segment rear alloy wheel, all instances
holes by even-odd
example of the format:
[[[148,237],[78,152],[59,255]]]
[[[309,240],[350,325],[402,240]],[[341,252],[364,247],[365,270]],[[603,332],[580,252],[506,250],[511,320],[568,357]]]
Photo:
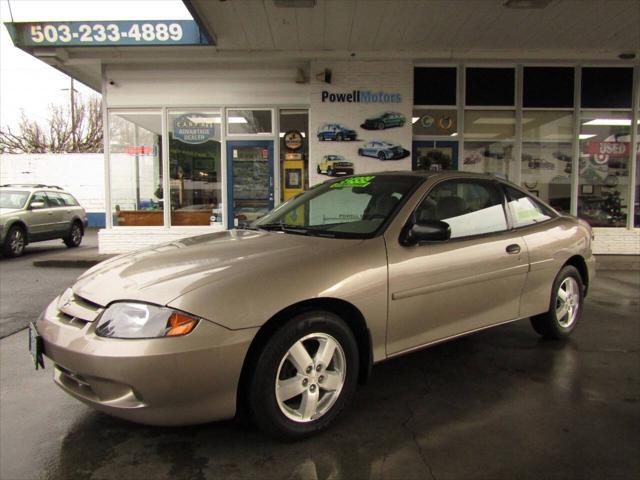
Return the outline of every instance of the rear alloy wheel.
[[[567,265],[559,272],[554,283],[550,307],[546,313],[532,317],[531,322],[534,330],[545,338],[562,339],[567,338],[575,328],[581,316],[584,290],[582,278],[577,269],[571,265]]]
[[[81,243],[83,234],[82,229],[79,223],[75,222],[71,225],[71,229],[68,236],[63,239],[64,242],[67,247],[72,248],[78,247]]]
[[[377,129],[380,130],[386,129],[385,128],[385,124],[383,122],[379,122],[377,125]]]
[[[387,160],[387,158],[386,154],[382,151],[381,150],[378,154],[378,158],[381,160]]]
[[[359,366],[357,345],[351,331],[340,318],[331,313],[318,311],[305,313],[294,318],[274,333],[258,359],[251,384],[249,401],[254,418],[261,428],[272,436],[287,440],[303,438],[324,430],[340,413],[352,397],[356,388]]]
[[[23,254],[26,243],[26,237],[25,232],[22,227],[16,226],[12,226],[9,230],[5,239],[3,247],[3,254],[7,257],[17,257]]]
[[[337,133],[339,134],[336,134],[335,139],[337,141],[343,141],[343,135],[341,133]]]

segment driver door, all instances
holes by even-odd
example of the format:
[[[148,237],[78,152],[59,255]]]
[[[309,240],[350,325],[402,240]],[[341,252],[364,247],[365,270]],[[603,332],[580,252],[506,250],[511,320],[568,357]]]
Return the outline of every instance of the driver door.
[[[528,268],[528,254],[526,245],[518,233],[508,229],[504,206],[504,195],[491,180],[452,179],[442,182],[434,186],[415,210],[414,215],[424,220],[442,220],[451,226],[451,240],[426,243],[407,247],[400,244],[397,238],[386,238],[389,264],[389,314],[387,344],[387,354],[391,355],[519,317],[520,299]]]

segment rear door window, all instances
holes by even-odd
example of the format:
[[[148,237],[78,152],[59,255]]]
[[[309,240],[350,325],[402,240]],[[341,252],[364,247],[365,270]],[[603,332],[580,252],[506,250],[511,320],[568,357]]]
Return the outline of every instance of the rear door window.
[[[60,194],[52,192],[47,192],[46,194],[49,200],[49,205],[52,207],[62,207],[66,206],[64,201],[60,195]]]
[[[555,216],[552,211],[540,204],[533,198],[518,190],[511,187],[505,186],[508,196],[508,205],[515,228],[526,226],[542,222],[550,219]]]

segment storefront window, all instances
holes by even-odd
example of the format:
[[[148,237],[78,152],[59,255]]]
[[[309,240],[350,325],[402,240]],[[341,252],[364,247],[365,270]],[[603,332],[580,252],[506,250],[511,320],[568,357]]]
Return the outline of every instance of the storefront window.
[[[625,112],[600,110],[583,112],[581,120],[580,143],[578,216],[589,222],[592,226],[605,227],[622,227],[626,225],[627,211],[629,203],[629,172],[631,112]]]
[[[161,153],[162,139],[161,111],[137,110],[112,112],[109,115],[109,132],[110,140],[109,151],[110,159],[111,213],[114,226],[163,226],[162,157]]]
[[[217,223],[222,224],[223,215],[221,210],[222,205],[221,148],[220,138],[221,118],[219,111],[183,110],[170,112],[168,118],[169,140],[169,164],[171,221],[171,225],[208,225]]]
[[[464,137],[463,170],[472,172],[497,174],[509,178],[514,177],[516,167],[513,160],[513,145],[515,133],[515,117],[513,111],[491,110],[465,110]]]
[[[309,188],[309,161],[308,154],[309,150],[308,133],[308,109],[282,109],[280,113],[280,130],[279,134],[280,144],[281,200],[284,201]]]
[[[229,135],[273,134],[272,119],[272,110],[268,109],[258,109],[252,110],[246,109],[227,109],[227,131]]]
[[[529,192],[547,202],[559,211],[570,212],[572,147],[573,133],[573,113],[568,111],[524,111],[523,116],[523,133],[521,183]]]

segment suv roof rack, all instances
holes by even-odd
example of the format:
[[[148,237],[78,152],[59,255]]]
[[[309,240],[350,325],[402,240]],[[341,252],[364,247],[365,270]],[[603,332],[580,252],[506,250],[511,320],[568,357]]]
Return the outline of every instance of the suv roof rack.
[[[0,186],[1,187],[13,187],[34,188],[47,188],[60,190],[64,190],[64,189],[60,187],[55,185],[37,184],[26,184],[20,183],[22,184],[4,184]]]

